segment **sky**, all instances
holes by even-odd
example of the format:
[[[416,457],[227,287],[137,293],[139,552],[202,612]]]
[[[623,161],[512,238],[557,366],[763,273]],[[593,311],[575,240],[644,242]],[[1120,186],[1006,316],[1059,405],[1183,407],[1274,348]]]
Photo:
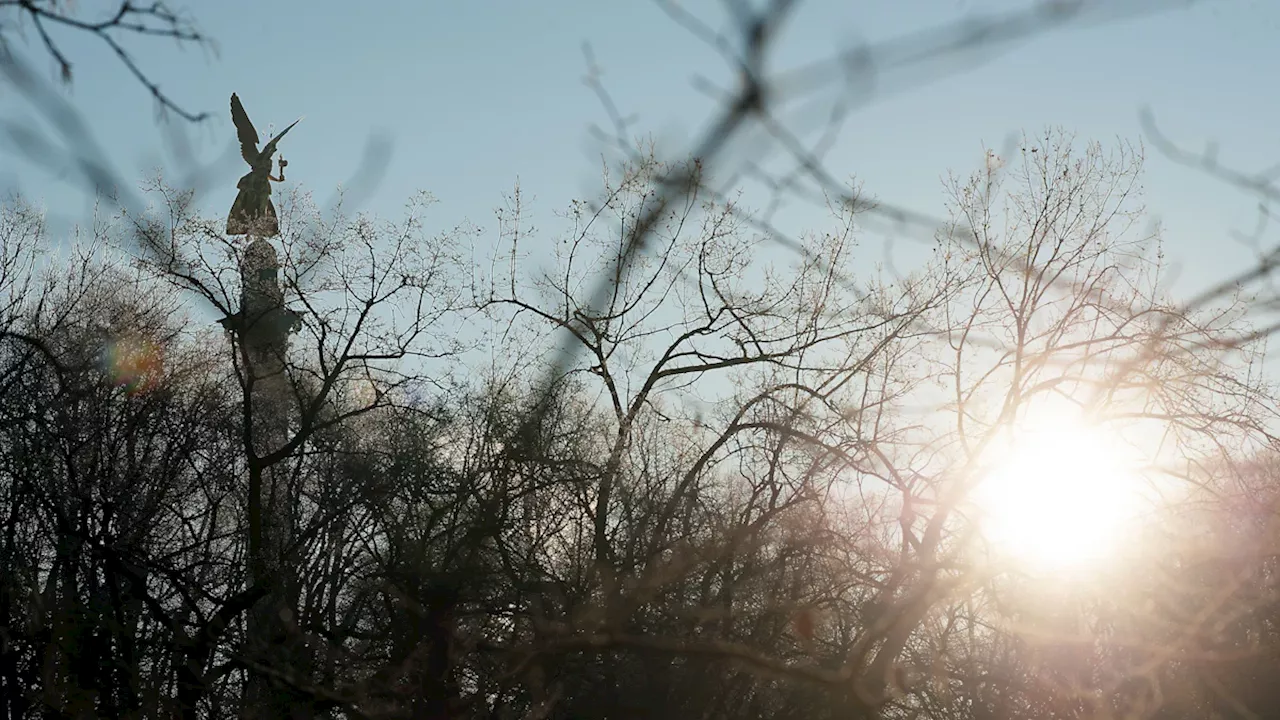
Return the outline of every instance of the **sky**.
[[[395,219],[412,193],[425,189],[441,201],[427,218],[442,230],[466,220],[496,234],[493,211],[518,181],[538,226],[555,229],[554,211],[598,192],[603,145],[588,130],[609,123],[600,101],[585,84],[584,44],[590,45],[608,91],[624,114],[635,114],[634,134],[653,136],[668,158],[686,153],[718,107],[693,81],[697,74],[723,82],[728,68],[714,52],[647,0],[561,0],[557,2],[388,0],[375,4],[333,0],[223,1],[185,5],[218,51],[150,38],[123,37],[139,64],[183,108],[214,114],[201,125],[157,120],[155,104],[99,39],[80,33],[55,33],[74,66],[74,83],[59,92],[84,115],[121,176],[140,180],[157,167],[175,177],[179,162],[165,139],[176,123],[202,163],[224,159],[216,184],[199,202],[207,214],[225,217],[243,167],[235,153],[227,99],[237,91],[261,135],[307,116],[281,143],[290,181],[326,200],[356,172],[370,136],[391,140],[391,164],[360,209]],[[826,162],[835,177],[855,177],[870,196],[932,215],[943,215],[942,179],[950,170],[965,175],[981,166],[985,146],[1000,149],[1011,134],[1060,126],[1086,140],[1143,140],[1138,111],[1149,106],[1165,133],[1194,150],[1216,141],[1221,162],[1253,172],[1280,162],[1280,95],[1271,90],[1279,61],[1280,3],[1263,0],[1221,0],[1142,19],[1049,33],[974,62],[961,58],[922,76],[879,75],[873,100],[850,117]],[[1145,184],[1150,214],[1161,222],[1179,290],[1191,292],[1247,265],[1251,252],[1231,239],[1231,231],[1252,229],[1257,200],[1170,161],[1148,143]],[[896,2],[805,0],[782,36],[771,66],[781,69],[861,43],[875,43],[981,13],[1025,7],[1025,0],[900,0]],[[72,176],[22,160],[12,145],[0,144],[0,183],[44,204],[57,230],[84,218],[89,200]],[[788,232],[821,227],[828,217],[821,209],[797,203],[779,217]],[[683,7],[719,26],[721,2],[683,0]],[[54,79],[54,67],[28,30],[25,45],[36,68]],[[889,252],[911,254],[900,242],[868,254],[869,267]],[[19,103],[3,102],[0,116],[31,118]]]

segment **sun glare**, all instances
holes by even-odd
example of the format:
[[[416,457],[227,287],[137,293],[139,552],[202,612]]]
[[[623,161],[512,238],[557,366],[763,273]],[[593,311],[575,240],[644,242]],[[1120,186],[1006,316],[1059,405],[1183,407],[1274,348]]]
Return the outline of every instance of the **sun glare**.
[[[1100,431],[1069,425],[1018,433],[1007,443],[978,487],[975,496],[982,534],[993,554],[1018,561],[1029,569],[1054,570],[1094,563],[1114,555],[1123,533],[1132,527],[1141,505],[1143,484],[1132,454],[1124,451],[1120,444]]]

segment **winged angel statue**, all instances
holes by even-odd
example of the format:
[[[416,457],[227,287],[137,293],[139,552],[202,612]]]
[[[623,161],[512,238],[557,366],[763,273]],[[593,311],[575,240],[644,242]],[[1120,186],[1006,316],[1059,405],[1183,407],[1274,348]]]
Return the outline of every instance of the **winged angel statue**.
[[[237,95],[233,93],[231,97],[231,113],[241,146],[242,157],[252,169],[238,181],[239,192],[228,215],[226,229],[227,235],[249,235],[259,237],[272,237],[279,234],[277,213],[271,200],[271,182],[283,182],[287,160],[280,158],[280,177],[271,176],[272,160],[278,141],[303,118],[296,120],[274,137],[259,152],[258,147],[259,137]]]

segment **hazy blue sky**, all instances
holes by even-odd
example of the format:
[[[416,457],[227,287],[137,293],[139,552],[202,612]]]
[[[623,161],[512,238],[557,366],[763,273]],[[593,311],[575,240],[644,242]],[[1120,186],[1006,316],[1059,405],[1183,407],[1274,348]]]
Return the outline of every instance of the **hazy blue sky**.
[[[214,119],[188,132],[201,160],[226,155],[234,136],[227,109],[229,94],[238,92],[261,133],[307,115],[282,144],[290,181],[310,188],[323,200],[355,171],[370,132],[387,132],[394,143],[391,166],[365,209],[395,217],[412,191],[426,189],[442,200],[433,216],[442,228],[465,218],[493,230],[491,211],[517,180],[536,201],[535,213],[547,213],[595,190],[601,147],[586,132],[607,118],[584,82],[583,42],[592,43],[606,83],[624,113],[639,113],[636,133],[654,133],[672,155],[693,139],[716,107],[690,83],[695,73],[723,79],[726,67],[713,53],[646,0],[462,1],[223,0],[188,4],[200,27],[219,44],[217,55],[159,39],[127,38],[138,60],[177,101],[190,109],[213,111]],[[1251,171],[1280,162],[1280,99],[1273,82],[1280,65],[1280,1],[1222,0],[1191,9],[1099,28],[1056,32],[1025,43],[980,66],[905,87],[893,76],[878,79],[889,95],[851,117],[827,165],[838,177],[856,176],[873,196],[935,214],[942,212],[941,177],[949,170],[967,174],[981,161],[983,143],[998,149],[1010,133],[1060,125],[1086,139],[1141,138],[1138,109],[1149,104],[1167,133],[1196,147],[1216,139],[1223,161]],[[1170,254],[1194,286],[1244,263],[1248,255],[1228,239],[1228,230],[1252,228],[1254,201],[1163,159],[1148,146],[1148,206],[1165,224]],[[66,96],[90,118],[97,138],[124,176],[140,178],[149,168],[173,165],[147,93],[95,38],[62,33],[77,78]],[[875,42],[978,12],[1020,7],[1025,2],[940,0],[865,1],[808,0],[786,30],[777,65],[825,56],[855,41]],[[16,159],[11,148],[0,148],[0,180],[45,203],[52,213],[82,217],[85,196],[54,174]],[[202,204],[210,214],[225,215],[242,168],[237,158]],[[823,222],[822,212],[797,207],[784,216],[790,228]],[[685,7],[716,21],[720,2],[686,0]],[[37,68],[53,76],[50,60],[33,54]],[[9,101],[0,112],[21,117],[21,106]]]

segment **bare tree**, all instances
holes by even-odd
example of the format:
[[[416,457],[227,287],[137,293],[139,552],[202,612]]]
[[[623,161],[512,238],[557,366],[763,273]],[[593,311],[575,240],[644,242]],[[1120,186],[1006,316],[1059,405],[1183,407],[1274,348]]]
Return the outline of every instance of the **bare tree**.
[[[347,488],[357,496],[342,501],[321,475],[307,470],[316,444],[332,446],[331,435],[379,412],[416,409],[416,397],[434,382],[428,363],[453,354],[462,346],[443,322],[457,308],[455,232],[426,237],[419,216],[431,202],[425,195],[410,203],[404,224],[392,227],[364,217],[321,220],[306,196],[296,195],[282,206],[281,257],[262,240],[241,249],[217,232],[213,223],[190,213],[190,195],[154,185],[162,214],[133,220],[143,246],[161,250],[144,266],[224,312],[230,351],[226,357],[239,381],[247,484],[245,489],[248,577],[266,599],[257,608],[247,650],[238,650],[261,689],[253,691],[264,703],[294,705],[301,701],[295,691],[311,683],[312,650],[306,649],[295,621],[304,592],[299,574],[316,539],[334,531],[333,523],[347,517],[357,499],[372,491],[375,476]],[[259,345],[253,339],[260,323],[277,320],[297,325],[293,341]],[[270,318],[253,317],[253,293],[278,292]],[[265,636],[286,649],[277,663],[253,645]],[[257,392],[265,382],[281,392],[279,399]],[[283,696],[266,690],[264,684],[283,680]],[[244,253],[268,254],[255,260]]]
[[[137,63],[122,41],[121,36],[168,38],[182,43],[209,46],[212,41],[198,30],[192,18],[159,2],[144,5],[128,0],[121,0],[108,9],[81,10],[73,3],[61,3],[54,0],[2,0],[0,10],[12,10],[19,22],[17,29],[24,37],[27,29],[34,33],[40,46],[56,64],[59,77],[63,83],[70,84],[73,79],[73,60],[50,32],[51,27],[69,30],[98,38],[112,51],[130,74],[149,92],[163,112],[174,112],[186,121],[197,122],[209,117],[207,112],[194,113],[184,110],[161,89]],[[8,44],[12,41],[10,37],[0,36],[0,61],[12,80],[16,61]],[[14,31],[11,26],[6,28],[10,33]]]
[[[37,277],[40,216],[17,204],[0,221],[0,416],[5,561],[19,570],[2,584],[0,671],[10,714],[243,716],[456,716],[951,717],[1154,715],[1178,682],[1184,690],[1166,716],[1221,709],[1265,714],[1268,681],[1220,658],[1273,654],[1271,539],[1274,396],[1259,374],[1270,294],[1253,301],[1236,287],[1267,288],[1274,256],[1259,245],[1258,265],[1182,304],[1164,295],[1159,237],[1141,228],[1139,148],[1079,147],[1061,132],[1032,137],[949,189],[949,220],[866,199],[823,167],[822,152],[847,112],[869,101],[847,77],[944,76],[960,53],[988,57],[1009,43],[1058,27],[1148,12],[1164,3],[1047,3],[891,41],[808,66],[775,73],[768,54],[796,3],[780,0],[758,9],[726,3],[737,37],[727,37],[674,3],[659,6],[725,57],[737,84],[687,162],[663,163],[631,142],[632,130],[593,73],[624,163],[607,169],[600,201],[574,203],[554,244],[529,227],[518,190],[499,215],[500,240],[485,269],[465,267],[460,250],[471,228],[424,233],[419,198],[402,225],[319,213],[304,194],[283,203],[281,247],[230,240],[194,210],[193,193],[152,183],[158,213],[122,200],[129,242],[108,222],[93,233],[137,249],[141,278],[88,253],[64,276]],[[1182,557],[1151,551],[1107,592],[1079,590],[1077,607],[1049,602],[983,544],[974,499],[995,448],[1028,417],[1055,403],[1131,442],[1158,446],[1146,476],[1177,499],[1147,531]],[[66,78],[72,65],[45,29],[55,23],[102,37],[162,105],[187,117],[136,67],[113,32],[204,41],[180,15],[123,2],[114,16],[90,21],[55,3],[1,1],[27,20]],[[828,231],[790,239],[733,194],[744,173],[783,196],[821,201],[834,219]],[[934,245],[933,259],[911,276],[874,271],[858,245],[866,225],[888,226]],[[9,53],[6,74],[82,150],[88,136]],[[796,102],[841,92],[823,136],[810,145],[782,121]],[[1238,173],[1179,150],[1157,135],[1159,148],[1272,201],[1271,175]],[[179,297],[228,328],[227,343],[175,327]],[[782,171],[739,155],[737,141],[756,132],[786,159]],[[255,342],[266,316],[297,330],[288,341]],[[78,166],[100,190],[115,180],[106,166],[84,157]],[[1181,539],[1172,528],[1192,516],[1203,534]],[[492,353],[488,364],[461,362],[473,346]],[[530,246],[557,248],[548,265]],[[48,147],[18,132],[37,155]]]
[[[1025,138],[1015,158],[991,162],[970,180],[952,184],[952,206],[960,224],[974,230],[974,242],[942,241],[938,250],[945,264],[970,268],[965,291],[949,300],[945,344],[932,363],[950,396],[943,412],[930,413],[936,434],[924,445],[944,469],[921,488],[932,502],[919,519],[919,567],[935,567],[913,581],[927,587],[967,580],[974,599],[959,607],[957,599],[939,602],[889,635],[904,652],[918,642],[921,656],[939,659],[939,649],[960,653],[956,662],[941,660],[963,683],[991,686],[974,675],[974,636],[993,649],[1010,647],[992,627],[1022,643],[1021,660],[1006,663],[1008,671],[1027,673],[1018,681],[1006,680],[1005,691],[1021,686],[1036,705],[1017,711],[1003,695],[1004,711],[1054,713],[1151,712],[1161,704],[1159,687],[1146,683],[1151,670],[1172,656],[1158,634],[1143,633],[1117,644],[1105,628],[1119,616],[1099,609],[1084,613],[1022,604],[1036,585],[975,559],[968,498],[987,472],[989,449],[1037,414],[1079,417],[1142,452],[1148,463],[1143,473],[1165,501],[1178,504],[1209,479],[1204,468],[1228,468],[1232,458],[1253,456],[1270,448],[1276,401],[1257,370],[1261,347],[1237,341],[1248,332],[1241,299],[1191,311],[1168,299],[1159,284],[1162,267],[1158,235],[1142,231],[1138,191],[1142,155],[1126,145],[1107,153],[1098,143],[1079,148],[1068,134],[1051,131],[1037,138]],[[1087,602],[1135,613],[1144,601],[1121,588],[1142,586],[1136,576],[1091,595]],[[1111,552],[1124,558],[1112,571],[1137,573],[1151,561],[1137,535]],[[1146,653],[1123,642],[1146,642],[1158,647]],[[1055,670],[1054,652],[1072,658]],[[904,526],[904,551],[913,537]]]

